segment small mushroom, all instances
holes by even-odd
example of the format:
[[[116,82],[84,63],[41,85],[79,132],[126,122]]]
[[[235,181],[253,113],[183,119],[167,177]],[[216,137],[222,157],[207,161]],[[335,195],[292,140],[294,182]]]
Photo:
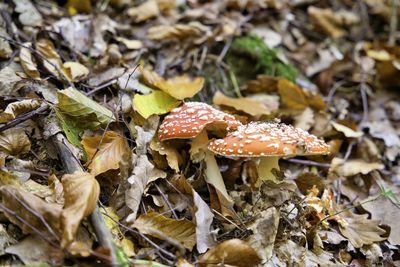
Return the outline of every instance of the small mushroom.
[[[261,180],[276,180],[271,171],[273,168],[279,169],[278,161],[280,157],[288,157],[310,155],[321,155],[329,153],[329,146],[322,140],[302,129],[281,123],[271,122],[266,122],[260,123],[254,122],[239,127],[236,131],[228,133],[226,137],[222,139],[217,139],[209,143],[209,150],[222,156],[235,157],[260,158],[257,168],[259,176]]]
[[[187,102],[180,107],[173,109],[165,118],[159,129],[158,135],[160,141],[172,139],[194,139],[193,142],[208,144],[207,130],[211,130],[215,131],[222,130],[224,131],[237,129],[242,124],[231,115],[218,110],[207,104],[198,102]],[[206,148],[206,151],[204,156],[206,181],[220,190],[222,194],[227,200],[232,201],[228,194],[221,174],[213,153]]]

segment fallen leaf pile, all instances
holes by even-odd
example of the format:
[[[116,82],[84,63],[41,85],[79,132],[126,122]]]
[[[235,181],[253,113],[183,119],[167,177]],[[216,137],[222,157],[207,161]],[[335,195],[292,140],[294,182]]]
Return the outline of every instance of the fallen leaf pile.
[[[221,0],[217,1],[183,0],[106,1],[72,0],[65,1],[13,0],[0,3],[0,215],[0,265],[59,266],[97,265],[106,266],[244,266],[400,266],[400,255],[400,86],[400,9],[398,1]],[[285,156],[279,158],[263,157],[266,153],[250,152],[248,158],[238,157],[255,143],[279,138],[273,130],[259,134],[262,125],[277,125],[284,136],[287,130],[278,122],[299,128],[292,134],[308,132],[327,144],[324,155],[310,155],[307,140],[291,136],[282,137],[281,141],[293,144],[298,153],[283,149]],[[228,135],[239,142],[231,145],[220,139]],[[214,153],[209,150],[211,142],[222,146]],[[172,138],[177,133],[188,139]],[[247,131],[234,132],[238,127]]]

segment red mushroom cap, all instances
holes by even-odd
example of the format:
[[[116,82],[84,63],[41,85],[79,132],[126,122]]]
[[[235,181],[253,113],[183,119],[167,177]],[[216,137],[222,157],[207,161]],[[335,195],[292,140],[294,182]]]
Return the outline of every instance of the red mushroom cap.
[[[242,125],[234,116],[218,110],[207,104],[199,102],[187,102],[181,106],[172,110],[165,118],[159,129],[159,140],[178,139],[187,139],[196,137],[206,126],[222,128],[228,130],[235,129],[241,125]]]
[[[329,153],[329,146],[322,140],[302,129],[281,123],[270,122],[266,123],[253,123],[255,122],[239,127],[236,131],[228,133],[225,138],[212,141],[209,145],[208,149],[219,155],[237,157],[252,157],[275,156],[317,155]]]

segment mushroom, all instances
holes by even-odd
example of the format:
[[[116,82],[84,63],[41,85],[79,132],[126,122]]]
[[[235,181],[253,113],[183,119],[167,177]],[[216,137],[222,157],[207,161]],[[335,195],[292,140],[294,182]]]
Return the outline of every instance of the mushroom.
[[[275,168],[279,170],[278,161],[280,157],[284,157],[329,154],[329,146],[322,140],[302,129],[281,123],[273,122],[253,122],[246,125],[239,126],[236,131],[228,133],[226,137],[222,139],[217,139],[209,143],[209,150],[219,155],[231,157],[236,157],[259,158],[259,163],[257,166],[258,175],[261,180],[277,180],[270,171]]]
[[[192,150],[193,148],[193,144],[198,143],[205,144],[206,148],[204,160],[206,166],[205,171],[206,181],[211,184],[220,191],[221,194],[231,203],[231,199],[226,190],[225,184],[214,156],[207,148],[208,140],[207,130],[221,130],[225,131],[234,130],[242,125],[235,117],[231,115],[218,110],[207,104],[198,102],[187,102],[180,107],[173,109],[165,118],[159,129],[159,140],[162,141],[172,139],[193,139],[192,144]]]

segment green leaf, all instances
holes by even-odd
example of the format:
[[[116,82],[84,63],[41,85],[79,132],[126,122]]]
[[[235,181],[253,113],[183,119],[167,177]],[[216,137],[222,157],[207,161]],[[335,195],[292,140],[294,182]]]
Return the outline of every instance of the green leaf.
[[[79,135],[82,131],[74,119],[66,114],[62,113],[59,109],[55,108],[55,112],[57,119],[65,134],[69,142],[73,145],[77,147],[82,148],[82,146],[80,142],[80,137]]]
[[[97,103],[80,92],[71,87],[67,89],[62,90],[57,93],[58,99],[58,107],[62,113],[66,114],[73,117],[79,122],[80,128],[88,128],[95,129],[106,124],[115,120],[113,113],[108,109]]]
[[[179,106],[180,102],[168,94],[162,91],[153,91],[151,94],[145,95],[135,94],[133,102],[134,108],[139,114],[145,118],[149,117],[156,114],[158,115],[167,113],[178,106]]]

